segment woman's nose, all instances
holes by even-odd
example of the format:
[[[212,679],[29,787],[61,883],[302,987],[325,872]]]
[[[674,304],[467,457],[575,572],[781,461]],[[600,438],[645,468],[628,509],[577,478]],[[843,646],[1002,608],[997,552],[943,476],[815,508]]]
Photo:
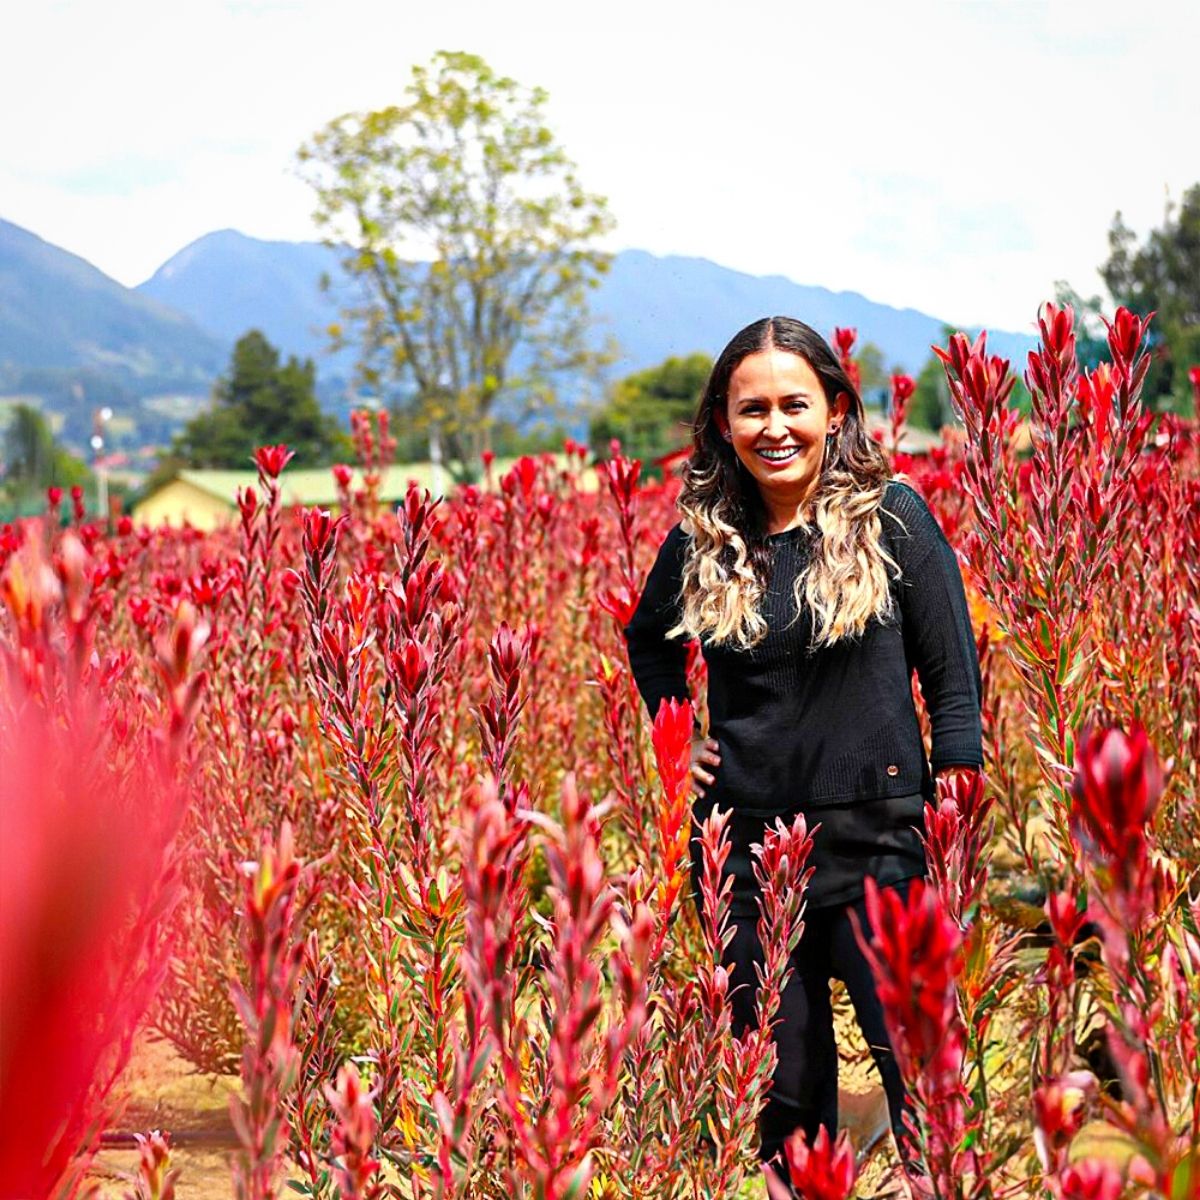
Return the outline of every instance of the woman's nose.
[[[781,437],[787,432],[787,428],[785,415],[781,409],[771,409],[767,415],[767,434],[772,437]]]

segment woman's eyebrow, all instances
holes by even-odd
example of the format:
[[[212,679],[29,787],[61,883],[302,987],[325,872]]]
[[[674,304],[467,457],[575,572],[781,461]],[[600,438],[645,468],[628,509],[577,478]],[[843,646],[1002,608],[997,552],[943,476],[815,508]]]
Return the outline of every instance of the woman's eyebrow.
[[[811,398],[809,393],[805,391],[798,391],[786,395],[780,398],[784,402],[794,399],[801,398],[807,399]],[[738,402],[739,406],[751,403],[764,402],[764,397],[757,396],[741,397]]]

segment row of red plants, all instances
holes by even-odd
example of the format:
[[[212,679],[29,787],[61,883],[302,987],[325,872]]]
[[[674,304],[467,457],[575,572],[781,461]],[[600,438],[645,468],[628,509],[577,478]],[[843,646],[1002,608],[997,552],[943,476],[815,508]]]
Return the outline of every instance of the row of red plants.
[[[238,1073],[236,1194],[277,1196],[284,1174],[310,1196],[732,1197],[755,1168],[756,1117],[774,1068],[773,1019],[803,925],[808,833],[803,820],[771,830],[760,849],[762,976],[732,979],[721,962],[732,924],[719,873],[728,850],[723,813],[694,829],[690,813],[690,707],[666,705],[648,729],[619,637],[674,508],[677,481],[653,482],[618,451],[589,470],[584,448],[528,459],[437,504],[414,486],[394,512],[376,494],[392,443],[386,423],[360,415],[353,425],[366,482],[336,468],[342,512],[286,511],[280,493],[287,448],[264,446],[232,527],[214,533],[101,527],[75,502],[64,529],[56,495],[46,520],[3,530],[0,723],[5,861],[0,877],[0,1195],[81,1195],[102,1129],[120,1121],[121,1077],[135,1032],[148,1027],[202,1071]],[[941,354],[961,426],[920,459],[901,451],[912,380],[895,377],[886,452],[926,497],[962,557],[985,676],[986,771],[942,786],[925,819],[930,880],[907,897],[871,893],[868,946],[917,1118],[912,1133],[925,1167],[907,1185],[934,1197],[1195,1195],[1200,1188],[1200,820],[1195,803],[1200,744],[1200,456],[1196,423],[1141,409],[1145,323],[1121,310],[1110,325],[1110,363],[1079,372],[1071,311],[1045,306],[1025,377],[1033,398],[1030,454],[1017,453],[1010,365],[958,334]],[[788,1145],[788,1173],[802,1195],[838,1200],[854,1190],[855,1158],[845,1139]],[[143,1139],[137,1194],[166,1198],[176,1185],[166,1135]],[[735,1039],[727,999],[735,986],[754,989],[759,1026]],[[1086,1154],[1098,1120],[1124,1147],[1118,1161]],[[690,901],[688,841],[703,842],[700,912]],[[691,647],[693,693],[703,705],[705,664]],[[834,344],[851,366],[855,334],[841,330]]]

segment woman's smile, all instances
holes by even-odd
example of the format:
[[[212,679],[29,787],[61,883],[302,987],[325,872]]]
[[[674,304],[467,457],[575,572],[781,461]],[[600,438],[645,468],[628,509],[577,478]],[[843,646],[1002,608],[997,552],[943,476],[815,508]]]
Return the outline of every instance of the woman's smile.
[[[779,448],[771,448],[763,447],[758,449],[757,453],[769,464],[773,466],[782,466],[792,461],[800,452],[800,447],[794,446]]]

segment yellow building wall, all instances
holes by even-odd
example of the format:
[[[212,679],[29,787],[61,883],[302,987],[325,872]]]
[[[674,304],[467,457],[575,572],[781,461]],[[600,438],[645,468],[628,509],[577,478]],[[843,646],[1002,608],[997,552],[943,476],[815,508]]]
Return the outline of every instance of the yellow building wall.
[[[152,527],[163,525],[179,527],[187,523],[198,529],[207,531],[234,519],[234,510],[229,503],[181,479],[176,479],[156,491],[134,507],[131,514],[135,524]]]

